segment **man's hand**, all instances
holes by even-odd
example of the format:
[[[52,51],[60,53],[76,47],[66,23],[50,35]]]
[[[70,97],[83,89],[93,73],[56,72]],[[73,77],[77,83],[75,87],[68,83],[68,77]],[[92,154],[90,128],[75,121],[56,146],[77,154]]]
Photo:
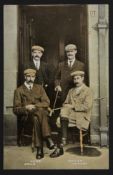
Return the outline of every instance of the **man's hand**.
[[[29,111],[30,111],[36,108],[35,105],[31,104],[27,105],[24,107]]]
[[[74,106],[71,104],[63,104],[63,107],[74,109]]]
[[[61,86],[59,85],[55,87],[55,91],[57,91],[61,92],[62,90]]]

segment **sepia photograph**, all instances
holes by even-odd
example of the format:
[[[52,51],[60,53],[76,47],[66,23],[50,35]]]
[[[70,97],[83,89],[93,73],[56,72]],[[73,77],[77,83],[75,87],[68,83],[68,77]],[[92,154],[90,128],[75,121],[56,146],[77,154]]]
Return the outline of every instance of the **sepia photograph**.
[[[109,4],[62,4],[10,5],[3,5],[3,30],[4,78],[4,95],[3,128],[3,170],[80,170],[109,170]]]

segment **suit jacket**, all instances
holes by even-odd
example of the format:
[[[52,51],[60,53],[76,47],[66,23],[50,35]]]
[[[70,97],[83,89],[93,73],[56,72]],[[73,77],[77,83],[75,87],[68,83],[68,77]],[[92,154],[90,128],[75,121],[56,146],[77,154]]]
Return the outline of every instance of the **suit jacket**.
[[[50,102],[45,92],[44,88],[40,85],[34,84],[32,89],[30,90],[29,91],[25,85],[23,85],[21,86],[15,90],[14,97],[14,108],[13,110],[20,122],[19,123],[20,128],[18,131],[18,139],[20,139],[24,127],[24,133],[31,133],[31,132],[34,127],[34,143],[35,147],[41,147],[42,145],[42,136],[45,137],[49,136],[51,135],[50,128],[48,122],[48,113],[47,109],[50,103]],[[25,106],[30,104],[34,104],[36,108],[31,111],[26,110]]]
[[[40,67],[38,71],[35,66],[33,62],[33,61],[28,64],[29,67],[34,69],[37,70],[36,77],[35,82],[35,83],[40,84],[44,86],[47,84],[48,86],[49,82],[49,72],[47,63],[46,63],[42,61],[40,63]]]
[[[72,78],[70,75],[71,72],[74,71],[78,70],[85,71],[85,67],[84,63],[80,62],[82,61],[75,60],[75,61],[72,67],[70,69],[68,66],[68,62],[66,61],[62,61],[64,62],[59,63],[57,71],[55,78],[55,86],[60,85],[62,87],[61,100],[63,103],[65,99],[69,90],[69,89],[73,87],[73,83]]]
[[[34,84],[32,90],[28,90],[26,86],[24,84],[22,85],[18,88],[15,90],[14,95],[14,103],[13,101],[14,109],[14,113],[17,115],[26,116],[28,113],[26,109],[25,110],[25,106],[29,104],[33,104],[37,107],[43,107],[41,108],[45,107],[44,108],[49,106],[50,102],[48,96],[47,96],[45,91],[43,87],[40,85]]]
[[[84,84],[82,88],[81,88],[79,92],[76,91],[76,88],[73,88],[69,90],[67,97],[64,103],[65,104],[69,104],[73,105],[74,109],[66,107],[62,108],[61,112],[61,116],[67,117],[68,118],[70,122],[75,123],[76,125],[79,129],[81,128],[88,129],[89,123],[91,119],[91,111],[93,102],[92,93],[91,89]]]

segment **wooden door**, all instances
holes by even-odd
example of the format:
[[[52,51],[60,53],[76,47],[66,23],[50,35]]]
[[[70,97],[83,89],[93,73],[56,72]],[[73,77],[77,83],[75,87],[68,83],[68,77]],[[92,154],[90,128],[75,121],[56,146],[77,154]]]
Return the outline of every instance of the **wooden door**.
[[[56,5],[52,5],[54,6],[20,6],[19,9],[19,65],[18,69],[19,74],[18,79],[18,85],[22,84],[23,78],[23,73],[22,75],[23,66],[28,63],[31,58],[31,47],[33,44],[37,44],[42,45],[45,49],[43,60],[49,63],[52,77],[51,76],[51,81],[53,82],[55,69],[57,66],[58,62],[64,60],[65,58],[64,48],[66,44],[70,43],[74,43],[77,45],[78,49],[78,53],[77,55],[78,59],[82,61],[87,65],[88,60],[87,59],[87,10],[86,5],[60,5],[62,6]]]

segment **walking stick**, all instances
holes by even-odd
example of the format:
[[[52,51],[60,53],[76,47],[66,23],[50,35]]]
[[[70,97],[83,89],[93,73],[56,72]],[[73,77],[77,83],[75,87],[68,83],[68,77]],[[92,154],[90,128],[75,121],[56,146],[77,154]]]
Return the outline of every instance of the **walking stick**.
[[[53,109],[50,110],[50,112],[49,116],[51,117],[54,111],[54,110],[56,103],[58,95],[58,92],[60,91],[57,90],[54,103],[53,105]]]

